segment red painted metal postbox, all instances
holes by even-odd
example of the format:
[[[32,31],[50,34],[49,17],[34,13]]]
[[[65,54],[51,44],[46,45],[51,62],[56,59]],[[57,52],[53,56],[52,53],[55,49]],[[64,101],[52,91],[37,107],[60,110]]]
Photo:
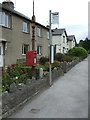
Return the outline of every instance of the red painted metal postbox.
[[[37,51],[27,51],[26,54],[26,65],[31,66],[36,66],[37,60]]]

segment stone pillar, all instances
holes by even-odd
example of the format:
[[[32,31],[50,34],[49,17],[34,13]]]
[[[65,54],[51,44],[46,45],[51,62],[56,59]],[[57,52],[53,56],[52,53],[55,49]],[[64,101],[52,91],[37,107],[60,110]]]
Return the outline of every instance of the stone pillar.
[[[39,73],[40,78],[43,78],[43,69],[41,67]]]

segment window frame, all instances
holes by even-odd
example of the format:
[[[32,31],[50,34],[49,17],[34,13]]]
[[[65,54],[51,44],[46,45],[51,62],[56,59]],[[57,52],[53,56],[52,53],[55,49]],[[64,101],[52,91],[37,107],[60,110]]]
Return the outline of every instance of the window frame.
[[[0,45],[0,55],[2,55],[2,53],[1,49],[2,49]]]
[[[38,37],[42,37],[42,29],[39,27],[37,27],[37,35]]]
[[[22,55],[26,55],[25,51],[26,53],[25,48],[25,46],[29,47],[27,48],[28,50],[26,51],[29,51],[30,47],[30,45],[28,44],[22,44]]]
[[[25,33],[30,33],[30,30],[29,23],[25,21],[23,21],[22,24],[22,32]]]
[[[11,15],[7,14],[9,13],[4,12],[0,12],[0,25],[7,28],[11,28]]]
[[[47,36],[48,41],[50,39],[50,35],[48,31],[46,34]]]
[[[42,47],[43,46],[39,45],[37,47],[37,55],[42,55]]]

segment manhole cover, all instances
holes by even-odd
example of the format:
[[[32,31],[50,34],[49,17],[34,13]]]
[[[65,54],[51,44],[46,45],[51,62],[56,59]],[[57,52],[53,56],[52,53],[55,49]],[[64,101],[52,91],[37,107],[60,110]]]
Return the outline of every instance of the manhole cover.
[[[39,109],[32,109],[29,111],[33,113],[36,114],[41,110]]]

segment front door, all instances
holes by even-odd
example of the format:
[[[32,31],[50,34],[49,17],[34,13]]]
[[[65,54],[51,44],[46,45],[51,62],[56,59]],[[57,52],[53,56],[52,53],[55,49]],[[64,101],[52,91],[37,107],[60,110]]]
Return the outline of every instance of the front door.
[[[3,67],[3,45],[4,44],[0,43],[0,67]]]

